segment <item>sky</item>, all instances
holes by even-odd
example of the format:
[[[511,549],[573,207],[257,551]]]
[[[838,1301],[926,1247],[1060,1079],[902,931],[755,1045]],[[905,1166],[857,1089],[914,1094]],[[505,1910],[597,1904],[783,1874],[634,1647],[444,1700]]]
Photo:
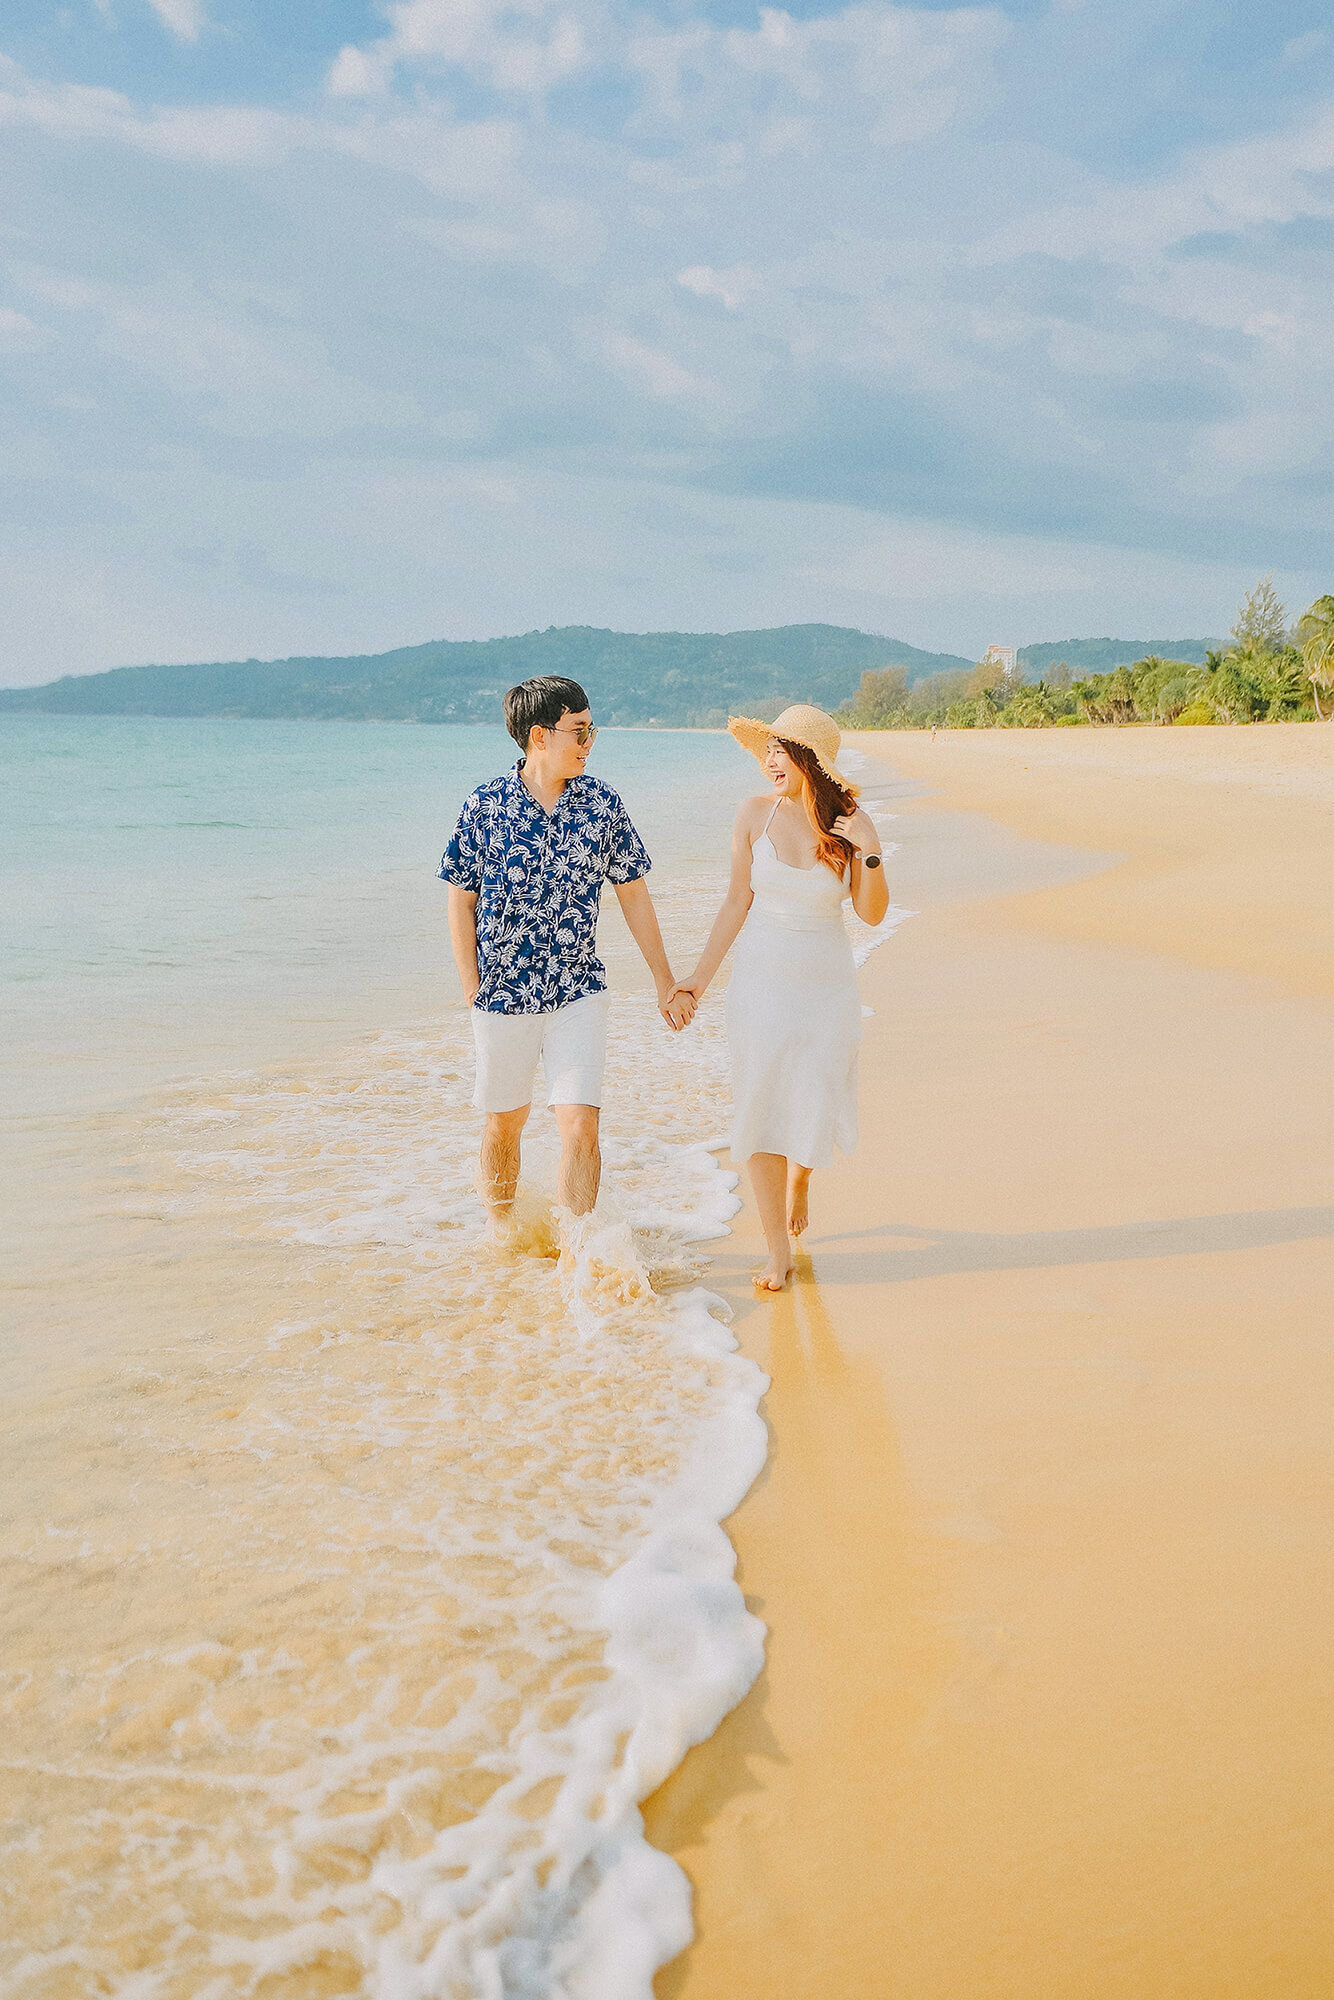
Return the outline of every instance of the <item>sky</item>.
[[[722,631],[820,619],[975,657],[985,645],[1100,635],[1185,638],[1225,632],[1241,594],[1268,570],[1293,614],[1334,584],[1334,38],[1322,0],[1023,0],[976,6],[714,0],[407,0],[383,7],[356,0],[7,0],[0,28],[0,683],[24,684],[125,663],[349,653],[562,625]]]

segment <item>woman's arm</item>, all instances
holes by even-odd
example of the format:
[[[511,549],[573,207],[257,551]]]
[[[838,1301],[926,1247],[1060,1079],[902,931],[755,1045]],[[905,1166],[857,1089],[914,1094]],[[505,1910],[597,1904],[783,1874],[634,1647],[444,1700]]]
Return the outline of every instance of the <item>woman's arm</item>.
[[[835,819],[831,830],[847,841],[854,849],[851,867],[851,895],[854,909],[858,917],[870,926],[880,923],[888,911],[889,897],[882,864],[869,869],[865,864],[867,855],[880,860],[880,841],[873,822],[859,807],[853,814]]]
[[[733,830],[729,886],[695,970],[679,984],[680,988],[692,992],[698,1001],[711,982],[744,923],[753,899],[750,881],[753,836],[757,805],[766,802],[753,800],[745,802],[738,812]]]

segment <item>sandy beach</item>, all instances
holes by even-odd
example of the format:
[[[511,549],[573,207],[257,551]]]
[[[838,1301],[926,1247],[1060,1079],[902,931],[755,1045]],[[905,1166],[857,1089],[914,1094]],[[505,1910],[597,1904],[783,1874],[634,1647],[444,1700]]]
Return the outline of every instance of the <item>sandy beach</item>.
[[[659,2000],[889,2000],[1327,2000],[1334,1987],[1334,1548],[1331,1544],[1334,1228],[1329,1141],[1334,1124],[1334,729],[1288,728],[999,731],[856,738],[895,772],[891,897],[918,912],[867,967],[861,1149],[817,1183],[809,1252],[795,1291],[759,1305],[746,1282],[759,1245],[749,1209],[709,1280],[735,1302],[742,1348],[771,1373],[769,1467],[730,1524],[749,1601],[770,1625],[767,1670],[748,1698],[647,1804],[649,1836],[683,1863],[695,1886],[697,1942],[657,1978]]]

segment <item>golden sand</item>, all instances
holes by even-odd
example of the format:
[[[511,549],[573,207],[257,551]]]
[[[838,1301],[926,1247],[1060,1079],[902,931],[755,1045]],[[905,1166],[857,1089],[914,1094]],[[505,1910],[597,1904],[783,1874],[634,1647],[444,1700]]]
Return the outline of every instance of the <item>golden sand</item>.
[[[1198,965],[1255,972],[1292,991],[1334,994],[1334,728],[1276,725],[1229,728],[1159,728],[943,732],[934,743],[921,732],[875,733],[856,740],[880,747],[902,773],[936,788],[929,806],[953,805],[992,815],[1023,834],[1119,854],[1123,863],[1071,892],[1061,889],[1023,909],[1023,920],[1058,937],[1091,939],[1188,959]]]
[[[868,967],[862,1148],[816,1181],[810,1257],[796,1291],[769,1305],[747,1297],[756,1232],[741,1230],[711,1279],[737,1299],[743,1347],[772,1372],[770,1466],[730,1525],[750,1601],[771,1625],[767,1672],[750,1697],[648,1803],[649,1836],[681,1860],[696,1885],[697,1943],[657,1981],[661,2000],[1326,2000],[1334,1990],[1334,1449],[1334,1209],[1329,1140],[1334,1126],[1334,729],[991,732],[859,739],[932,791],[901,802],[890,890],[921,911]],[[975,897],[932,892],[933,868],[966,833],[1022,860]],[[1038,888],[1036,839],[1113,857],[1101,872]]]

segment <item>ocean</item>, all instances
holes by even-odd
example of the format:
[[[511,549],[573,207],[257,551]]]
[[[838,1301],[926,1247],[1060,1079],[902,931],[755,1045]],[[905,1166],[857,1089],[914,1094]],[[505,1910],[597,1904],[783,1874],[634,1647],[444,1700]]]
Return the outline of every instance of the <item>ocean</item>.
[[[690,1939],[689,1885],[643,1838],[638,1803],[746,1692],[763,1660],[763,1628],[744,1608],[721,1526],[764,1463],[763,1376],[737,1352],[700,1248],[724,1233],[738,1197],[715,1155],[728,1115],[720,1004],[712,994],[690,1031],[671,1035],[610,894],[600,935],[614,996],[599,1211],[562,1244],[552,1226],[553,1120],[534,1111],[515,1249],[489,1246],[473,1182],[479,1120],[469,1105],[471,1037],[450,961],[438,859],[463,796],[514,758],[502,730],[324,723],[18,716],[0,727],[0,862],[5,878],[3,1085],[10,1142],[3,1232],[6,1426],[0,1598],[0,1988],[9,2000],[274,2000],[649,2000],[653,1971]],[[727,735],[606,730],[589,767],[621,791],[656,861],[650,882],[674,964],[690,965],[725,884],[729,823],[758,770]]]

